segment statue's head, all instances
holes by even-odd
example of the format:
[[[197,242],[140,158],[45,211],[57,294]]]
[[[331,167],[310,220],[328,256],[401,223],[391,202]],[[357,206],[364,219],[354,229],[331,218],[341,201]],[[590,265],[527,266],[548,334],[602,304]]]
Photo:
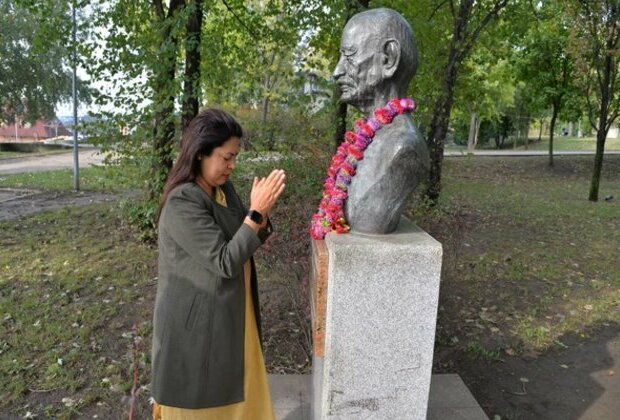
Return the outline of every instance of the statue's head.
[[[341,41],[340,58],[333,74],[335,80],[342,92],[341,100],[361,109],[375,103],[378,96],[395,95],[404,96],[408,85],[417,70],[417,52],[411,28],[407,21],[396,11],[385,8],[378,8],[362,12],[353,16],[344,27]]]

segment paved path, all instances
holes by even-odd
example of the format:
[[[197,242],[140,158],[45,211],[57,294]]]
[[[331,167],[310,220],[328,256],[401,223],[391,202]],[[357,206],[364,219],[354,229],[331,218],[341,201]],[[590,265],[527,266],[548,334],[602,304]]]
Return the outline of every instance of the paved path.
[[[52,155],[48,155],[18,158],[0,159],[0,175],[5,175],[29,172],[39,172],[73,168],[73,152],[69,151],[66,153],[61,153]],[[78,159],[80,168],[103,163],[103,156],[95,149],[88,149],[86,150],[80,150]]]
[[[461,151],[445,151],[443,156],[458,157],[470,155],[481,156],[511,156],[515,157],[538,156],[548,156],[548,151],[538,150],[477,150],[469,151],[465,149]],[[595,155],[595,151],[556,151],[553,156],[577,156],[582,155],[584,156]],[[605,155],[620,155],[620,150],[611,150],[609,151],[605,151]]]

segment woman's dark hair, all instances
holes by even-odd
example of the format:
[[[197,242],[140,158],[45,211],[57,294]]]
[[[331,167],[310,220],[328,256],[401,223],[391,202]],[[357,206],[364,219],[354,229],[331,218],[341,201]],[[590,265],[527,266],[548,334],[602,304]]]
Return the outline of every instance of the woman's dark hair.
[[[243,133],[240,125],[230,114],[218,109],[209,108],[200,112],[190,123],[182,136],[180,152],[168,176],[161,199],[159,210],[160,215],[170,192],[177,186],[184,183],[194,181],[200,172],[199,156],[210,156],[215,148],[219,147],[232,137],[242,138]]]

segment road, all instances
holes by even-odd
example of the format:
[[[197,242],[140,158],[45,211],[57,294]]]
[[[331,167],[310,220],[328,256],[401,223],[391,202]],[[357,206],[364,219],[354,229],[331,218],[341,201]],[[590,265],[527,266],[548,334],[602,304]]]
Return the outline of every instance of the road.
[[[69,150],[67,153],[19,158],[0,159],[0,175],[5,175],[21,173],[35,172],[39,172],[73,168],[73,153]],[[103,156],[96,149],[80,150],[78,159],[80,168],[101,164],[103,160]]]

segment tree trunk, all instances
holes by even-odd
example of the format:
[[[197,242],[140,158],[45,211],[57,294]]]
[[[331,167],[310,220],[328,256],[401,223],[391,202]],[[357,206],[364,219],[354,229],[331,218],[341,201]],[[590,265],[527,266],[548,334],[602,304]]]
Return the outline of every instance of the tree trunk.
[[[182,108],[182,131],[185,131],[190,122],[198,113],[200,98],[200,74],[201,54],[200,50],[201,42],[201,32],[203,16],[203,0],[193,0],[187,5],[191,9],[188,18],[186,26],[187,31],[185,44],[186,54],[186,60],[184,80],[184,88]]]
[[[605,142],[607,133],[603,130],[599,130],[597,134],[596,154],[595,156],[593,172],[589,194],[589,201],[598,201],[599,189],[601,175],[603,162]]]
[[[448,59],[444,74],[442,89],[433,109],[433,116],[430,123],[427,139],[430,157],[430,169],[428,186],[425,194],[434,204],[437,200],[441,190],[441,173],[445,139],[448,128],[450,115],[454,97],[454,92],[457,76],[457,68],[459,60],[460,49],[465,37],[473,0],[463,0],[455,23],[453,36],[450,45]]]
[[[553,156],[553,150],[554,130],[556,121],[559,110],[555,103],[552,107],[552,116],[550,124],[549,148],[549,166],[553,166],[554,165]]]
[[[540,124],[541,124],[539,132],[538,142],[540,142],[542,138],[542,134],[544,130],[544,127],[545,123],[544,119],[541,119]]]
[[[178,39],[172,32],[172,20],[175,14],[184,4],[184,0],[172,0],[169,6],[167,14],[164,12],[161,0],[155,0],[154,5],[157,15],[162,22],[160,36],[160,64],[153,69],[154,108],[153,151],[151,166],[151,176],[148,182],[148,197],[150,201],[157,201],[163,189],[167,175],[173,163],[172,154],[174,135],[175,137],[174,108],[175,96],[170,85],[174,82],[176,69]]]
[[[268,115],[270,102],[267,94],[263,99],[262,109],[261,116],[261,122],[264,126],[266,124],[268,120]]]
[[[335,132],[334,133],[334,144],[336,150],[343,140],[344,142],[344,137],[346,129],[347,104],[337,101],[336,107],[336,111],[334,115]],[[334,91],[340,92],[338,88]]]
[[[604,81],[601,87],[601,105],[598,125],[596,151],[589,195],[588,200],[594,202],[598,201],[600,179],[602,170],[605,143],[608,130],[608,118],[610,99],[612,92],[610,92],[612,59],[610,54],[607,53],[604,71]]]
[[[479,123],[479,119],[476,112],[471,112],[470,122],[470,126],[468,140],[468,150],[473,150],[476,148]]]
[[[520,138],[520,130],[517,130],[517,134],[515,138],[514,137],[513,146],[513,150],[516,150],[518,146],[518,142]]]

